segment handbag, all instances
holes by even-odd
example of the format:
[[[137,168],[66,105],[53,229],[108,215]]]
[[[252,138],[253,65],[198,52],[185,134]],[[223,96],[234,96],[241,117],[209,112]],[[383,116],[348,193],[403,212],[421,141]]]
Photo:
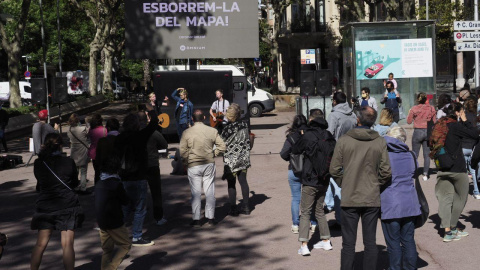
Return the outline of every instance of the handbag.
[[[398,108],[399,108],[399,120],[401,120],[406,119],[406,118],[404,110],[403,105],[400,104]]]
[[[415,218],[415,228],[419,228],[423,226],[425,224],[429,217],[429,206],[426,198],[424,194],[418,178],[417,171],[417,167],[416,158],[414,153],[410,151],[411,155],[412,155],[415,166],[415,172],[414,176],[415,182],[415,187],[417,194],[418,199],[420,206],[421,214]]]
[[[298,177],[302,172],[303,171],[304,159],[305,157],[304,152],[300,154],[296,154],[290,153],[290,164],[294,175]],[[289,137],[292,143],[293,146],[295,143],[294,139],[290,136]]]
[[[250,146],[250,150],[252,149],[254,144],[255,138],[255,134],[253,133],[249,133]]]
[[[445,147],[442,147],[438,149],[434,155],[434,162],[438,170],[442,171],[446,171],[450,170],[453,166],[454,165],[454,161],[451,155],[446,151]]]

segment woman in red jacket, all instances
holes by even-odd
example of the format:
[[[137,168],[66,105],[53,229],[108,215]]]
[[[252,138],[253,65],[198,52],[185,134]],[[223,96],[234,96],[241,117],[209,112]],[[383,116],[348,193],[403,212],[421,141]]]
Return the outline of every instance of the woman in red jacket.
[[[417,96],[418,105],[414,106],[411,108],[407,117],[407,123],[409,124],[414,123],[414,130],[412,138],[412,149],[415,153],[417,157],[419,156],[420,148],[422,145],[424,158],[423,177],[424,181],[428,180],[428,175],[430,163],[430,159],[429,156],[430,150],[428,146],[427,123],[432,120],[436,123],[436,112],[434,107],[430,105],[426,104],[427,98],[426,93],[420,92]]]

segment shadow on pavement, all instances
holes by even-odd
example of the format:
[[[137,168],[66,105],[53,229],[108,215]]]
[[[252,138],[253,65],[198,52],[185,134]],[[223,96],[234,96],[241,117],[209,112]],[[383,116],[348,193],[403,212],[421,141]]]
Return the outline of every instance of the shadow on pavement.
[[[388,252],[386,246],[381,245],[377,245],[378,250],[379,249],[377,265],[377,269],[388,269],[390,264],[389,261]],[[354,268],[356,269],[360,269],[367,270],[369,269],[363,269],[364,250],[360,252],[356,252],[355,255],[355,259]],[[417,267],[420,268],[427,267],[428,263],[419,257],[417,259]]]

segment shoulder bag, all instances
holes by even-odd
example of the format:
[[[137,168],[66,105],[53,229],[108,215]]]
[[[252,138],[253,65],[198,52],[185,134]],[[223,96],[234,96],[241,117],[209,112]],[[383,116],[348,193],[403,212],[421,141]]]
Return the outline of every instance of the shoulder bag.
[[[90,148],[81,140],[71,131],[71,127],[70,126],[69,130],[73,137],[76,137],[74,138],[78,140],[76,141],[78,141],[84,146],[88,149]]]
[[[425,224],[428,219],[429,215],[429,206],[426,198],[424,194],[418,178],[417,171],[417,167],[416,158],[414,153],[410,151],[411,156],[412,154],[413,161],[415,165],[415,171],[414,175],[415,183],[415,187],[417,194],[418,199],[420,206],[421,213],[420,215],[416,217],[415,224],[415,228],[419,228],[423,226]]]
[[[296,177],[297,175],[297,177],[302,174],[304,162],[304,152],[300,154],[296,154],[290,153],[290,164],[293,172]],[[292,146],[296,143],[295,142],[292,136],[290,134],[288,137],[291,142]]]
[[[56,173],[49,167],[45,161],[43,161],[44,164],[48,169],[58,180],[59,181],[68,189],[73,192],[72,188],[71,188],[56,175],[58,174],[54,174]]]

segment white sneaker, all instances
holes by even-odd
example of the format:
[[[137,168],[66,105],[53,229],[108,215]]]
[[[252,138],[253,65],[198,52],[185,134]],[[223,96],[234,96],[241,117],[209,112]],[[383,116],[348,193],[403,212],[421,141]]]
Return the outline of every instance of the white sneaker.
[[[292,233],[297,234],[299,233],[299,226],[297,225],[292,225],[291,229]]]
[[[302,245],[298,251],[298,254],[304,256],[306,256],[310,255],[310,250],[309,252],[308,246],[304,246]]]
[[[333,248],[330,241],[331,240],[325,241],[320,240],[318,243],[313,246],[316,250],[317,249],[332,250]]]
[[[473,195],[474,199],[480,200],[480,195],[476,194],[478,195]]]
[[[429,179],[427,175],[424,174],[422,178],[424,180],[422,181],[427,181]]]
[[[317,225],[311,225],[310,230],[311,233],[314,234],[316,229]]]
[[[166,224],[167,223],[167,219],[163,218],[161,220],[157,221],[156,220],[156,225],[161,226]]]

